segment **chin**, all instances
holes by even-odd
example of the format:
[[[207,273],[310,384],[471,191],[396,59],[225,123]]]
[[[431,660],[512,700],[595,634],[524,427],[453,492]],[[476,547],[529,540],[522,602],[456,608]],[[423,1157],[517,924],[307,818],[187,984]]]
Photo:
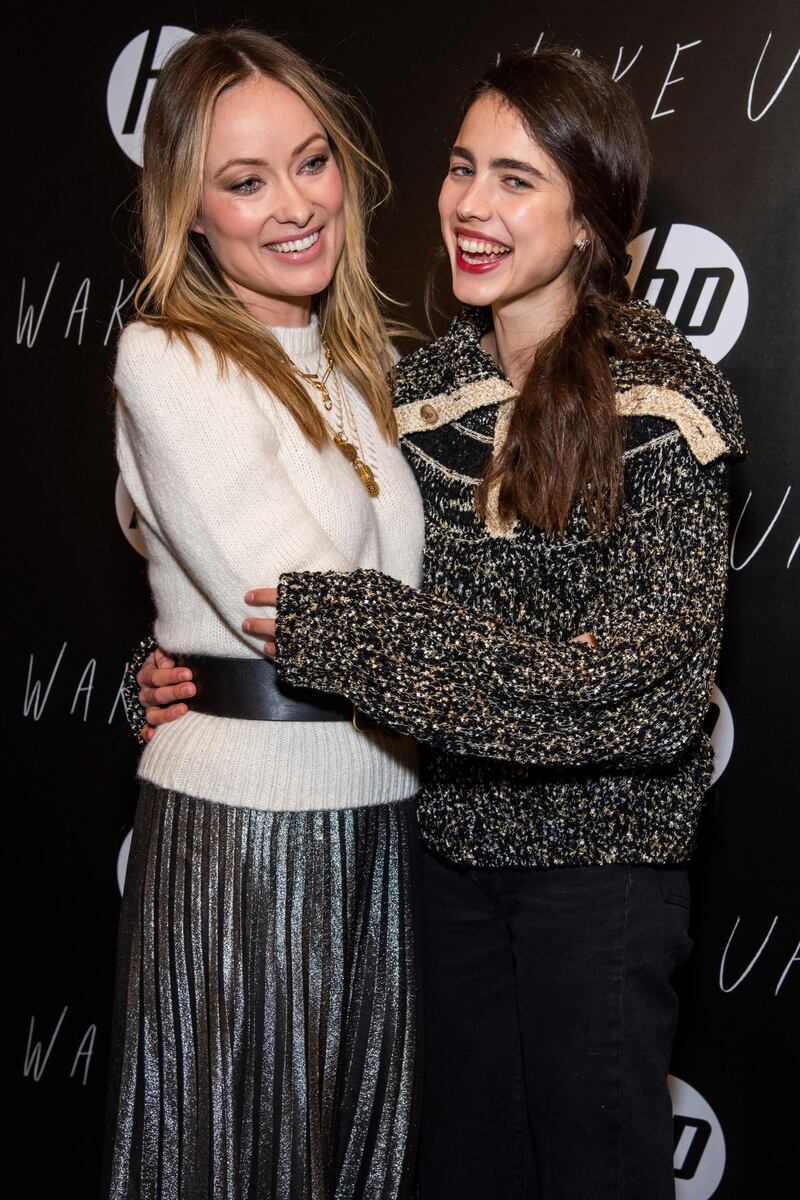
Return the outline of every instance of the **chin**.
[[[459,271],[453,279],[452,288],[454,296],[460,303],[476,307],[484,307],[493,305],[502,293],[487,280],[482,281],[474,278],[465,278]]]
[[[294,296],[310,296],[318,294],[323,291],[330,285],[335,267],[315,263],[306,269],[301,271],[294,269],[294,273],[289,275],[288,279],[284,276],[280,281],[283,291],[287,294]]]

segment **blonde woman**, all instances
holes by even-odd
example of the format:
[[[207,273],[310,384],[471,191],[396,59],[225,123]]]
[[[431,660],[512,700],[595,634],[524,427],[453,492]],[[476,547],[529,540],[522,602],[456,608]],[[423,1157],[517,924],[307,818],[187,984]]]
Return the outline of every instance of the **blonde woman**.
[[[185,660],[198,686],[191,715],[160,730],[141,756],[139,801],[121,921],[107,1162],[106,1195],[171,1197],[396,1198],[408,1193],[417,1105],[415,947],[411,915],[414,838],[408,799],[417,789],[415,750],[406,739],[358,726],[351,706],[323,695],[280,687],[257,639],[241,633],[243,597],[253,579],[276,582],[283,571],[373,568],[419,586],[423,530],[420,496],[399,450],[386,375],[393,357],[366,261],[364,220],[382,173],[375,154],[364,149],[351,103],[288,47],[250,30],[198,35],[176,51],[161,71],[147,117],[141,190],[145,276],[138,298],[138,316],[120,338],[116,370],[119,462],[147,543],[158,640]]]

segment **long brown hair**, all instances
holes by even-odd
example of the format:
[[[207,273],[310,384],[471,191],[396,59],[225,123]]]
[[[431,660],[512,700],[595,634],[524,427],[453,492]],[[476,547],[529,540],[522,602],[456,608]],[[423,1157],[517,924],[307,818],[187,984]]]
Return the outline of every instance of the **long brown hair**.
[[[327,133],[342,176],[345,195],[345,234],[343,251],[329,287],[314,301],[321,329],[336,365],[364,395],[387,439],[397,440],[387,373],[393,365],[388,332],[381,310],[382,295],[371,277],[367,260],[366,223],[371,211],[390,193],[390,182],[370,126],[352,98],[286,44],[252,29],[235,28],[196,35],[176,49],[161,69],[148,110],[144,132],[144,156],[140,190],[145,276],[135,298],[138,317],[161,325],[192,348],[192,336],[198,336],[211,345],[221,368],[231,361],[263,383],[286,406],[310,441],[319,448],[327,438],[326,426],[273,335],[251,315],[225,283],[203,237],[190,231],[200,211],[204,162],[215,102],[224,90],[255,75],[264,75],[289,87],[307,104]]]
[[[574,252],[569,266],[575,293],[574,311],[564,325],[538,347],[511,417],[506,442],[490,463],[476,494],[477,509],[484,516],[490,491],[495,490],[501,518],[518,517],[545,530],[563,532],[575,504],[581,502],[591,528],[598,534],[614,522],[623,501],[622,436],[608,354],[630,352],[613,330],[614,318],[631,295],[625,278],[628,241],[637,230],[644,206],[650,165],[650,153],[643,124],[631,95],[600,63],[565,50],[546,48],[537,52],[515,51],[503,57],[471,86],[463,103],[462,118],[477,99],[490,92],[518,112],[528,131],[564,174],[572,192],[573,212],[589,230],[589,246]]]

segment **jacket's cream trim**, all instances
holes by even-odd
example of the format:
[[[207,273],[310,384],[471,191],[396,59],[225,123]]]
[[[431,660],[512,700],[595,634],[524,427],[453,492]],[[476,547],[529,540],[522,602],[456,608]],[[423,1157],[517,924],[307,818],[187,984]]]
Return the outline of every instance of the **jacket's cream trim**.
[[[682,436],[680,432],[677,428],[673,428],[668,432],[647,442],[635,446],[623,452],[623,459],[627,460],[643,452],[668,442],[673,442],[679,440]]]
[[[442,393],[430,398],[402,406],[395,410],[400,436],[453,423],[475,409],[492,405],[499,405],[493,441],[494,454],[498,454],[506,439],[517,394],[510,383],[503,379],[494,377],[471,382],[452,393]],[[691,399],[671,389],[654,385],[637,385],[624,392],[615,393],[617,409],[621,416],[654,416],[671,421],[681,433],[697,460],[704,465],[726,453],[727,446],[711,421]],[[511,539],[515,536],[516,521],[501,519],[498,510],[499,481],[495,481],[489,493],[485,523],[490,537]],[[447,470],[426,455],[422,455],[446,474],[468,483],[478,482]]]
[[[501,518],[498,509],[498,502],[501,481],[497,480],[492,484],[487,499],[485,523],[488,533],[495,538],[513,538],[516,524],[515,519]],[[504,446],[515,406],[513,399],[509,397],[507,402],[500,404],[497,415],[494,436],[494,456],[496,457]]]
[[[622,416],[652,416],[669,420],[677,426],[697,460],[704,465],[725,454],[727,450],[727,445],[710,420],[691,399],[669,388],[652,385],[637,385],[628,390],[616,395],[617,409]]]
[[[704,465],[725,454],[728,447],[712,422],[691,399],[673,389],[642,383],[616,395],[617,409],[622,416],[653,416],[669,420],[677,426],[698,461]],[[399,435],[435,429],[458,420],[475,409],[500,404],[515,397],[516,393],[508,381],[497,376],[473,381],[450,393],[441,393],[432,397],[401,406],[395,410]],[[513,405],[506,405],[498,416],[494,445],[496,452],[502,443],[498,439],[499,435],[505,436]]]
[[[465,436],[473,440],[480,442],[484,444],[493,445],[494,441],[493,437],[469,428],[464,422],[455,421],[452,426]]]
[[[425,453],[419,446],[410,441],[407,448],[407,452],[429,465],[446,477],[461,483],[473,486],[477,486],[481,480],[477,478],[456,472],[445,466],[436,459]]]
[[[399,436],[438,428],[458,420],[475,409],[501,403],[517,394],[507,380],[495,376],[470,382],[450,393],[442,393],[426,399],[399,406],[395,411]]]

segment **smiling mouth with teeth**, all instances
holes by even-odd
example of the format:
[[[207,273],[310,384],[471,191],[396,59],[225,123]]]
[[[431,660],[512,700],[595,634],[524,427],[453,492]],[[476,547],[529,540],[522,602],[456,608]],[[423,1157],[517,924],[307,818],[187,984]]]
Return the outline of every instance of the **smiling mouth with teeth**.
[[[266,248],[274,252],[283,254],[301,252],[308,250],[318,241],[321,235],[321,229],[303,238],[294,240],[267,244]]]
[[[511,253],[510,248],[491,241],[466,238],[459,234],[456,238],[456,242],[466,262],[472,265],[479,265],[498,260]]]

